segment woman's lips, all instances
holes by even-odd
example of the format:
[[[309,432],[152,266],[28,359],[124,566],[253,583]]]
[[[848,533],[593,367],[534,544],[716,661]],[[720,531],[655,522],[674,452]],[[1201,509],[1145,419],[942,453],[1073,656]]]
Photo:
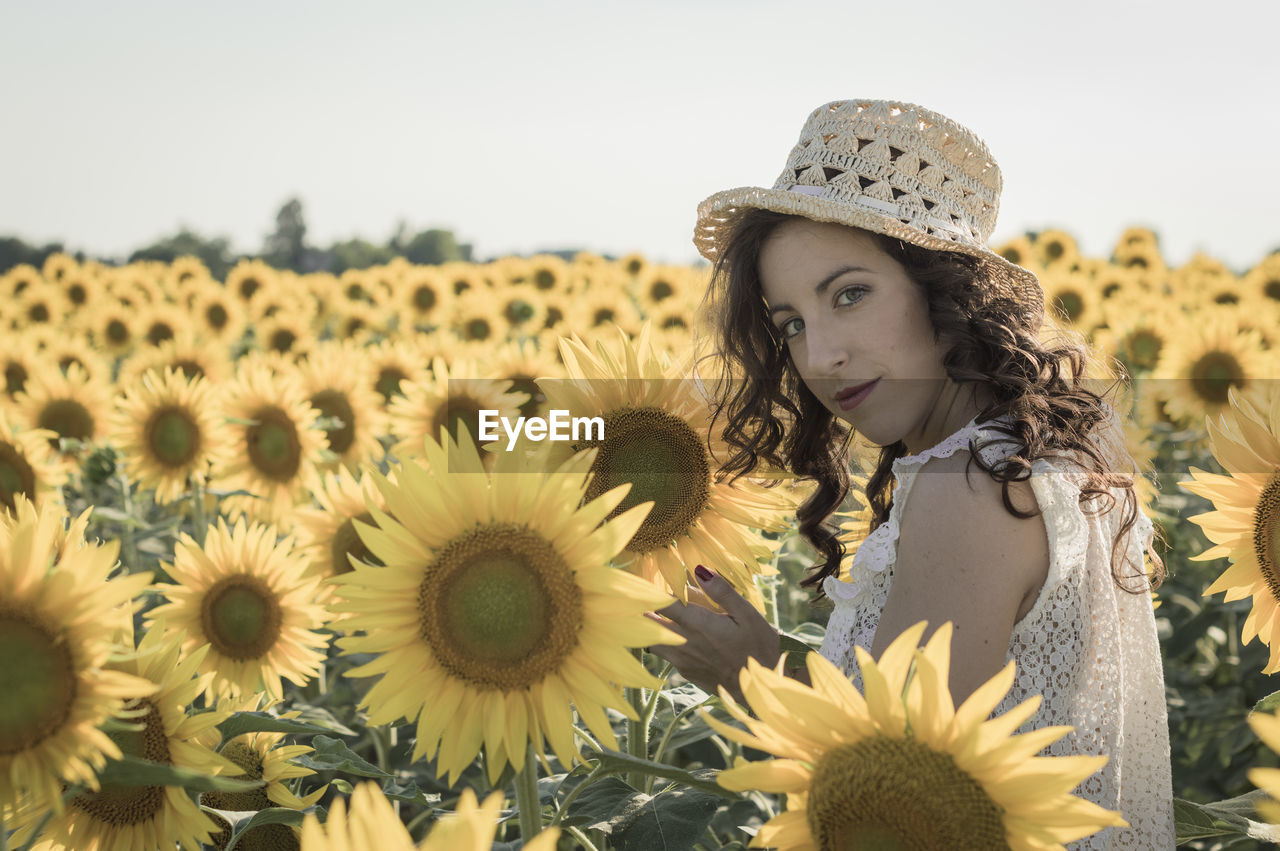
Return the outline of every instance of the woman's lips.
[[[860,404],[873,390],[879,379],[843,390],[834,397],[842,410],[848,411]]]

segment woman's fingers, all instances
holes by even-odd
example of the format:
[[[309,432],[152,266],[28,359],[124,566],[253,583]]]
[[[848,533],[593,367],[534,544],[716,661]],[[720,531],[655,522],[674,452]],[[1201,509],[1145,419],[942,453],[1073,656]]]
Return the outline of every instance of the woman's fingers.
[[[747,623],[753,618],[762,618],[753,606],[723,577],[702,565],[698,565],[694,572],[705,595],[714,602],[730,617],[737,623]]]

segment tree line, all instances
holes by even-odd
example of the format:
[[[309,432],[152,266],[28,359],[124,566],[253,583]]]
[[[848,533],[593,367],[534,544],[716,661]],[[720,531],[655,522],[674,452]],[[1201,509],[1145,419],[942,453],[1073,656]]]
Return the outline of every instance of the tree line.
[[[170,262],[182,256],[195,256],[203,262],[213,276],[221,281],[240,259],[259,259],[276,268],[302,273],[325,272],[340,274],[350,269],[361,269],[384,264],[400,256],[415,264],[437,264],[455,261],[472,261],[472,245],[458,242],[451,230],[433,228],[412,233],[403,221],[385,242],[380,243],[358,238],[337,241],[326,247],[311,245],[307,239],[307,229],[302,202],[292,197],[276,213],[274,230],[266,236],[260,254],[241,254],[233,251],[228,238],[207,237],[185,228],[152,244],[133,251],[123,262],[151,260]],[[91,257],[80,251],[68,250],[61,242],[33,245],[15,236],[0,236],[0,275],[21,263],[39,268],[51,254],[64,253],[83,261],[92,259],[118,266],[122,261],[116,258]]]

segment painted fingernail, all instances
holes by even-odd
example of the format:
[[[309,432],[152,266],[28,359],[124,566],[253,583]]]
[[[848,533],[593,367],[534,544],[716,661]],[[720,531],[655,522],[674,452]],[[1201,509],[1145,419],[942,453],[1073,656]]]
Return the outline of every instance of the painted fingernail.
[[[695,569],[695,576],[701,581],[705,582],[711,580],[714,575],[712,571],[703,565],[697,565]]]

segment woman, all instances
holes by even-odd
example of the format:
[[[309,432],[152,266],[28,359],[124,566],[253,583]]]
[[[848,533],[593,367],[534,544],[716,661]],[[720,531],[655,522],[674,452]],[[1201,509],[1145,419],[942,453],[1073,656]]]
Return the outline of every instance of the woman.
[[[1001,174],[983,142],[971,131],[932,111],[906,103],[859,100],[827,104],[812,113],[775,186],[718,192],[700,206],[695,243],[715,265],[708,302],[717,326],[717,353],[735,379],[716,404],[737,453],[723,471],[746,474],[762,459],[816,480],[817,487],[798,512],[800,531],[824,559],[803,584],[818,587],[834,604],[821,652],[861,685],[853,648],[860,645],[876,656],[910,624],[928,620],[924,640],[944,621],[954,623],[950,685],[957,704],[1014,658],[1019,676],[997,715],[1037,693],[1044,703],[1027,727],[1071,725],[1073,732],[1045,750],[1047,754],[1106,754],[1109,763],[1075,790],[1080,796],[1122,813],[1131,828],[1109,828],[1074,847],[1171,848],[1174,843],[1168,734],[1161,663],[1149,591],[1158,585],[1164,567],[1150,547],[1153,527],[1136,502],[1130,459],[1111,405],[1081,383],[1089,352],[1080,343],[1040,341],[1043,295],[1035,276],[988,249],[1001,191]],[[771,667],[780,659],[779,635],[728,583],[699,566],[700,589],[723,610],[676,604],[655,615],[688,639],[685,645],[652,648],[695,684],[737,692],[737,675],[750,656]],[[850,490],[846,451],[854,432],[882,449],[866,488],[872,528],[841,578],[842,549],[828,520]]]

